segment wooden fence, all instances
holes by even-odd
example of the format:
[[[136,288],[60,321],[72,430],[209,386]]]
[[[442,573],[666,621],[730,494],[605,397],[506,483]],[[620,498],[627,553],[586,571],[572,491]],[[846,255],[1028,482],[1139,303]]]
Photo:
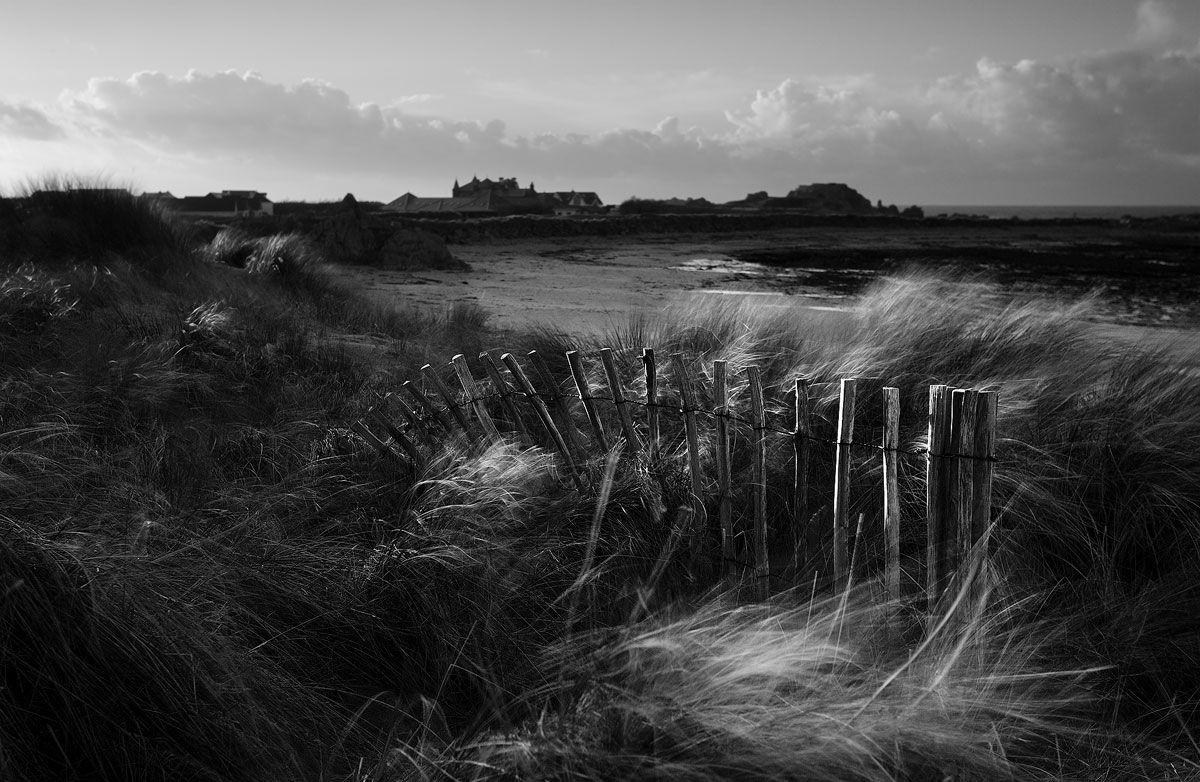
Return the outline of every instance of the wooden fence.
[[[991,513],[996,438],[997,392],[929,386],[927,414],[920,444],[902,447],[900,389],[883,386],[877,378],[845,378],[833,384],[798,379],[766,390],[758,366],[740,368],[741,394],[748,399],[749,418],[730,401],[731,368],[721,359],[690,371],[683,355],[670,355],[671,390],[662,388],[653,349],[643,349],[638,363],[607,348],[599,350],[600,370],[590,376],[579,352],[566,352],[568,375],[556,380],[544,358],[533,350],[523,363],[510,353],[478,355],[483,377],[473,375],[463,354],[452,357],[449,373],[424,365],[419,382],[407,381],[353,426],[355,432],[389,458],[406,461],[419,471],[427,464],[426,450],[450,435],[483,445],[511,438],[529,445],[541,443],[556,451],[566,474],[580,491],[588,489],[590,455],[603,455],[620,444],[628,458],[662,459],[665,444],[676,443],[690,482],[690,511],[719,542],[722,569],[728,578],[752,572],[760,597],[769,594],[772,571],[768,524],[768,435],[790,441],[791,482],[775,492],[786,495],[797,561],[815,519],[808,504],[818,455],[832,455],[832,502],[822,509],[832,547],[828,571],[834,586],[848,584],[857,577],[856,547],[863,534],[864,513],[851,530],[851,469],[881,468],[882,578],[890,596],[911,596],[914,574],[906,580],[901,554],[901,459],[919,457],[925,467],[913,482],[924,489],[923,518],[907,519],[908,524],[924,522],[923,582],[917,587],[930,602],[936,601],[973,559],[985,557]],[[732,443],[736,434],[749,449],[751,522],[741,530],[741,554],[735,545]],[[856,414],[871,408],[878,442],[855,440]],[[667,415],[679,420],[681,431],[664,438],[663,423]],[[768,424],[768,410],[774,419],[787,418],[787,428]],[[630,386],[644,388],[644,400],[631,395]],[[715,477],[702,473],[705,462],[715,469]],[[867,458],[852,459],[854,449],[867,452]],[[908,488],[910,514],[916,489]],[[701,407],[699,396],[711,400],[712,407]],[[817,401],[823,402],[823,415],[814,410]],[[821,425],[833,436],[820,435]],[[873,385],[878,393],[863,395]]]

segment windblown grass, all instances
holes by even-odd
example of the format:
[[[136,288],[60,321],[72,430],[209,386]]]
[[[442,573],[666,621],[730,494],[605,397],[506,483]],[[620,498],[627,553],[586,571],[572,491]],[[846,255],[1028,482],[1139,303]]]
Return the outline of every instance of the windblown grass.
[[[485,734],[470,741],[395,750],[378,772],[379,779],[413,779],[440,772],[458,779],[550,778],[571,780],[652,779],[878,780],[963,778],[982,780],[1056,778],[1065,770],[1047,749],[1092,744],[1095,728],[1086,715],[1097,699],[1088,682],[1099,671],[1048,669],[1041,650],[1063,630],[1044,623],[1011,623],[1008,611],[996,605],[955,606],[975,619],[956,619],[957,613],[929,619],[933,629],[912,649],[898,642],[904,608],[861,589],[848,595],[811,601],[800,595],[781,595],[772,603],[740,607],[715,598],[679,616],[668,613],[593,636],[575,637],[552,649],[547,664],[560,686],[537,693],[543,708],[538,719],[514,731]]]
[[[667,416],[660,459],[593,453],[581,460],[586,489],[574,488],[546,449],[441,438],[423,472],[383,458],[349,426],[422,364],[494,347],[478,307],[423,313],[373,306],[339,283],[313,247],[297,236],[253,238],[229,228],[204,246],[101,233],[63,212],[63,239],[27,230],[0,283],[0,775],[13,779],[579,778],[830,779],[1089,777],[1103,763],[1196,776],[1192,731],[1200,698],[1196,523],[1199,413],[1188,375],[1172,356],[1111,346],[1081,322],[1086,308],[1003,300],[976,282],[914,276],[887,282],[864,298],[862,314],[835,325],[733,307],[638,320],[613,337],[627,384],[641,394],[637,351],[684,352],[689,376],[660,373],[663,404],[678,406],[678,383],[690,382],[701,407],[712,407],[707,375],[713,358],[762,366],[779,419],[793,376],[823,383],[848,375],[874,375],[903,390],[906,446],[921,446],[923,391],[931,381],[999,388],[1002,402],[993,600],[923,636],[902,605],[877,601],[866,584],[843,600],[788,589],[761,606],[738,605],[736,593],[715,591],[709,544],[693,516],[678,421]],[[561,349],[599,347],[544,333],[507,349],[538,347],[567,387]],[[771,441],[770,485],[788,485],[790,440]],[[876,565],[875,500],[863,500],[866,574]],[[875,496],[879,468],[857,456],[855,496]],[[905,468],[906,517],[915,520],[922,476],[915,461]],[[830,438],[832,391],[815,386],[819,435]],[[770,515],[786,550],[789,499],[772,493]],[[733,406],[746,413],[745,380],[734,372]],[[879,422],[864,406],[861,439],[876,439]],[[735,462],[744,479],[750,456],[740,437]],[[814,566],[827,543],[816,533],[809,542]],[[813,512],[828,502],[815,471]],[[905,545],[920,547],[920,525],[911,526]]]

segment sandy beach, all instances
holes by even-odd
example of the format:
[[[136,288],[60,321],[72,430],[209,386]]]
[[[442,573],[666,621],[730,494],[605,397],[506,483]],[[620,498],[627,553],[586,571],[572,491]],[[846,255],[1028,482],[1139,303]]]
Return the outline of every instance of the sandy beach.
[[[983,275],[1003,289],[1071,301],[1097,292],[1096,322],[1111,336],[1137,340],[1148,339],[1186,349],[1195,343],[1200,314],[1200,278],[1144,236],[1138,239],[1135,248],[1149,259],[1139,258],[1116,238],[1077,228],[1048,229],[1019,228],[999,230],[856,232],[777,231],[771,234],[660,235],[614,238],[577,237],[501,240],[450,246],[470,270],[398,272],[362,267],[338,267],[349,281],[385,301],[440,309],[462,301],[477,304],[490,313],[489,325],[501,331],[543,327],[570,334],[598,334],[626,323],[636,314],[652,316],[671,306],[695,307],[732,299],[751,301],[760,307],[805,307],[837,319],[853,312],[857,294],[874,279],[916,265],[950,265]]]

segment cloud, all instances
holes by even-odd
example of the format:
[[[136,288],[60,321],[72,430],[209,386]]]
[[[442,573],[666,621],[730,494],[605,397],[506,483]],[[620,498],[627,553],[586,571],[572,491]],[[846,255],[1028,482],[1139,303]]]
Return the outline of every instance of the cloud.
[[[1137,6],[1134,38],[1139,44],[1160,47],[1179,45],[1184,37],[1183,31],[1178,21],[1173,5],[1163,0],[1144,0]]]
[[[42,111],[33,107],[8,103],[0,100],[0,136],[5,136],[38,141],[50,141],[59,140],[65,137],[63,129],[55,123]]]
[[[902,90],[886,89],[868,75],[819,82],[789,78],[726,111],[718,127],[685,127],[672,115],[650,129],[629,127],[582,133],[515,134],[503,120],[477,121],[430,115],[432,96],[413,95],[388,105],[354,102],[346,91],[320,80],[280,85],[253,73],[138,73],[128,79],[93,79],[84,90],[64,96],[62,109],[72,124],[97,137],[135,141],[159,153],[325,175],[392,176],[400,187],[409,177],[447,177],[462,170],[581,182],[581,186],[601,188],[605,180],[651,182],[681,193],[711,193],[713,188],[750,190],[793,186],[804,181],[843,180],[875,192],[980,193],[979,198],[1082,200],[1108,187],[1115,199],[1132,190],[1158,200],[1193,200],[1200,185],[1200,49],[1143,46],[1052,62],[979,60],[973,70]],[[40,111],[0,105],[0,129],[50,137],[62,131]],[[1138,18],[1147,35],[1161,29],[1159,3],[1147,3]]]
[[[536,176],[570,170],[603,176],[640,166],[676,168],[678,158],[702,155],[695,139],[672,128],[662,136],[653,131],[619,130],[595,134],[511,136],[502,120],[475,122],[411,114],[399,103],[385,108],[372,103],[354,104],[346,92],[326,83],[309,80],[293,86],[272,83],[255,74],[189,72],[184,78],[143,71],[126,80],[93,79],[86,90],[66,97],[66,108],[99,133],[142,141],[170,151],[307,165],[325,169],[375,170],[391,164],[400,175],[411,169],[447,171],[448,166],[519,167]]]
[[[1043,188],[1055,176],[1079,183],[1107,178],[1107,172],[1118,171],[1149,181],[1166,170],[1177,185],[1186,180],[1200,187],[1200,113],[1194,98],[1200,94],[1200,51],[1139,49],[1098,54],[1055,63],[1026,60],[1010,63],[980,59],[973,73],[943,78],[925,87],[900,94],[884,91],[869,83],[844,89],[787,80],[774,89],[758,92],[745,111],[727,113],[735,129],[733,135],[745,150],[784,151],[823,170],[851,176],[878,178],[889,171],[947,178],[991,178]]]

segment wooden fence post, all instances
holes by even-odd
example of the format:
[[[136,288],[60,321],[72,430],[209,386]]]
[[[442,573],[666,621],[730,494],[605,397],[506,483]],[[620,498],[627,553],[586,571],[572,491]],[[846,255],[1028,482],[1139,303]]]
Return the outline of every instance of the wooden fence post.
[[[426,416],[426,420],[436,421],[448,433],[453,433],[454,428],[445,412],[433,404],[431,400],[410,381],[404,381],[401,385],[402,390],[409,394]]]
[[[562,453],[567,463],[568,469],[577,487],[582,489],[583,485],[570,450],[556,426],[544,402],[540,397],[525,374],[514,356],[510,353],[506,353],[501,356],[501,360],[506,366],[518,384],[519,388],[525,393],[558,450]]]
[[[808,499],[808,477],[811,452],[811,415],[808,384],[806,379],[795,378],[795,394],[796,402],[793,438],[794,475],[793,488],[793,581],[798,577],[800,566],[807,560],[806,541],[809,520]]]
[[[471,374],[464,354],[457,354],[452,359],[452,363],[461,385],[488,439],[493,442],[499,442],[502,438],[496,426],[487,409],[486,404],[480,396],[478,388]]]
[[[472,439],[473,434],[466,418],[463,414],[459,403],[447,386],[442,382],[435,369],[429,363],[421,367],[421,373],[429,384],[441,398],[445,404],[446,408],[468,439]]]
[[[753,469],[752,480],[754,524],[753,543],[756,590],[759,599],[766,599],[770,593],[770,569],[766,512],[766,459],[767,455],[765,407],[760,371],[755,365],[745,368],[749,379],[753,426]]]
[[[889,599],[896,600],[902,597],[902,579],[900,553],[900,515],[898,473],[899,454],[899,421],[900,413],[899,388],[886,387],[882,390],[884,405],[884,425],[882,441],[882,454],[884,479],[883,498],[883,509],[886,551],[884,581]]]
[[[986,586],[983,566],[988,554],[988,538],[991,521],[992,484],[994,472],[998,395],[995,391],[984,391],[977,394],[971,481],[973,485],[973,505],[970,511],[971,559],[967,564],[976,575],[976,582],[971,585],[971,596],[973,605],[978,603]]]
[[[833,532],[833,574],[836,589],[846,584],[848,577],[849,488],[851,453],[856,402],[856,379],[844,379],[840,381],[839,410],[836,447],[836,463],[834,481],[833,506],[834,527]]]
[[[634,426],[623,386],[620,380],[612,350],[608,348],[603,348],[599,351],[613,398],[614,403],[621,425],[623,434],[631,452],[635,454],[640,451],[641,443]]]
[[[717,468],[718,490],[718,521],[721,538],[721,574],[727,576],[733,576],[736,556],[734,533],[732,525],[731,474],[727,379],[727,361],[716,359],[713,363],[713,398],[715,402],[714,414],[716,423],[715,458]]]
[[[671,356],[672,366],[679,388],[684,418],[691,489],[691,504],[694,516],[693,522],[701,534],[707,534],[708,527],[705,509],[700,461],[700,454],[695,403],[682,354],[676,353]]]
[[[656,460],[659,456],[660,434],[660,421],[657,391],[657,371],[653,348],[645,347],[642,353],[642,360],[644,365],[647,393],[646,400],[647,404],[646,409],[648,433],[649,453],[652,460]]]
[[[500,397],[501,403],[510,419],[514,431],[520,440],[527,442],[533,442],[524,424],[518,407],[513,399],[514,394],[511,387],[502,375],[495,358],[489,353],[485,351],[478,354],[488,376]]]
[[[974,484],[972,518],[972,541],[979,541],[986,535],[991,523],[992,484],[994,475],[998,396],[996,391],[984,391],[978,393],[977,402],[975,445],[974,452],[976,457],[972,479]]]
[[[423,424],[409,405],[401,398],[393,392],[388,392],[382,395],[381,403],[385,404],[394,403],[404,418],[410,430],[416,430],[423,429]]]
[[[368,414],[381,426],[385,429],[392,438],[405,452],[417,471],[423,470],[425,464],[425,460],[413,441],[389,419],[387,415],[377,407],[373,407],[368,410]]]
[[[550,402],[548,406],[557,417],[557,424],[562,435],[563,440],[569,449],[573,457],[578,457],[584,453],[581,449],[576,437],[576,431],[566,401],[544,357],[535,350],[530,350],[527,355],[535,375],[545,390]]]
[[[926,514],[927,536],[926,567],[926,594],[929,608],[933,607],[940,597],[948,578],[949,562],[948,552],[949,546],[947,496],[947,483],[948,463],[945,457],[949,438],[950,420],[950,389],[944,385],[933,385],[929,389],[928,446],[926,473]]]
[[[605,453],[609,451],[609,446],[602,422],[595,404],[591,388],[578,352],[573,350],[566,353],[571,373],[598,446]]]
[[[965,567],[973,543],[972,518],[974,507],[973,494],[974,452],[977,392],[971,390],[957,389],[952,392],[951,412],[952,416],[952,485],[950,506],[954,521],[951,528],[956,539],[953,551],[955,571],[965,577],[968,571]]]

